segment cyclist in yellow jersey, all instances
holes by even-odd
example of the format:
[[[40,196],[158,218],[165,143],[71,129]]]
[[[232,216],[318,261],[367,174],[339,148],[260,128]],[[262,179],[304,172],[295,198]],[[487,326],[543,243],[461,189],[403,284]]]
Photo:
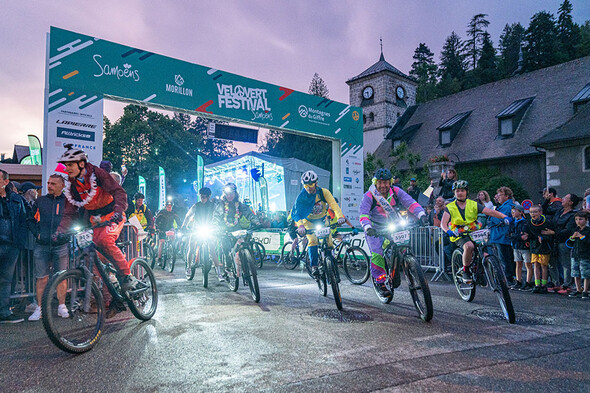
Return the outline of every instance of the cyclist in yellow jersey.
[[[453,183],[452,189],[455,195],[455,200],[447,204],[441,220],[441,228],[450,236],[450,240],[455,243],[457,247],[463,247],[463,267],[462,278],[465,283],[470,283],[472,279],[469,267],[472,261],[473,252],[475,247],[469,237],[460,235],[481,229],[481,225],[477,220],[477,215],[481,213],[504,220],[507,226],[513,220],[502,213],[485,207],[476,201],[467,198],[469,188],[467,180],[458,180]]]

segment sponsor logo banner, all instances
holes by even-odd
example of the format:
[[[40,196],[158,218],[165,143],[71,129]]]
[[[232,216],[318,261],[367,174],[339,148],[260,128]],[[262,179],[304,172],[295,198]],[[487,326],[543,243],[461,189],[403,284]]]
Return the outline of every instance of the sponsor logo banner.
[[[57,127],[57,138],[63,138],[79,140],[94,142],[95,140],[95,133],[91,131],[78,130],[67,128]]]

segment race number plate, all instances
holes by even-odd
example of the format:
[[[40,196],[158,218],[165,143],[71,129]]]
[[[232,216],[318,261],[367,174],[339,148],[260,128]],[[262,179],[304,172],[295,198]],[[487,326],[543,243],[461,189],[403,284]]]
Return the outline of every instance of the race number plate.
[[[480,230],[472,232],[471,233],[470,235],[473,241],[479,244],[485,243],[489,239],[489,235],[490,231],[487,229],[482,229],[484,230]]]
[[[239,230],[231,232],[232,236],[236,237],[240,237],[245,235],[247,234],[247,230],[243,229],[244,230]]]
[[[409,242],[410,240],[410,231],[406,230],[407,231],[402,231],[394,233],[393,236],[393,242],[397,244],[405,244]]]
[[[76,239],[78,244],[80,248],[85,248],[89,246],[92,243],[93,239],[93,231],[92,229],[88,229],[76,234]]]
[[[324,238],[330,235],[330,229],[329,227],[325,227],[315,231],[316,236],[319,238]]]

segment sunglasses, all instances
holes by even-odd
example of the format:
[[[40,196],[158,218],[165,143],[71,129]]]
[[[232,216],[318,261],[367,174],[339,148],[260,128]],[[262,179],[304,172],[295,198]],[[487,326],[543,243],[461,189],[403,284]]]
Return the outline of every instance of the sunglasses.
[[[304,188],[314,188],[312,187],[316,186],[317,182],[312,182],[314,183],[306,183],[304,184]]]

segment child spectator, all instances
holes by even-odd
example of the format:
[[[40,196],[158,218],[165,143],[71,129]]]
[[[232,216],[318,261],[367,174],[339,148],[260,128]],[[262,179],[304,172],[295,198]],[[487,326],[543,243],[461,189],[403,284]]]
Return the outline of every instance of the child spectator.
[[[534,267],[535,287],[532,291],[534,293],[547,293],[547,286],[548,268],[551,252],[551,247],[552,239],[549,233],[551,233],[550,223],[542,213],[542,209],[540,205],[535,205],[530,208],[530,219],[527,223],[527,233],[523,240],[529,240],[531,256],[531,261]]]
[[[575,214],[576,230],[566,243],[568,246],[573,247],[571,262],[571,274],[575,281],[577,291],[569,293],[570,298],[580,297],[583,299],[589,299],[588,293],[590,288],[590,227],[587,226],[590,214],[583,209]],[[584,279],[584,284],[582,290],[582,279]]]
[[[516,265],[516,283],[510,288],[516,290],[529,291],[534,288],[533,277],[533,271],[531,261],[531,254],[525,239],[527,238],[526,233],[527,221],[524,215],[524,208],[518,204],[512,207],[511,213],[515,221],[510,228],[509,237],[513,250],[514,258]],[[525,265],[527,273],[526,276],[526,281],[522,279],[522,275],[523,261]]]

